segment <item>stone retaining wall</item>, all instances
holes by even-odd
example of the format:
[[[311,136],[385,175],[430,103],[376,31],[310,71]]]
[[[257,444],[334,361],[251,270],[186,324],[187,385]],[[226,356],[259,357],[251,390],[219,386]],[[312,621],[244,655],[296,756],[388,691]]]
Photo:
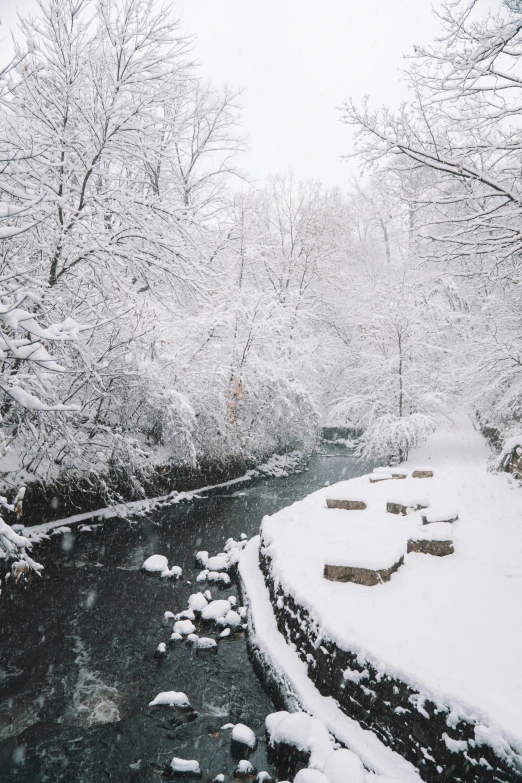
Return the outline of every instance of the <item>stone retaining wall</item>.
[[[431,783],[450,781],[457,783],[513,783],[522,781],[522,758],[508,745],[497,755],[489,744],[479,744],[474,729],[480,723],[470,718],[453,720],[449,708],[433,703],[402,681],[379,672],[366,662],[360,663],[355,653],[341,649],[331,640],[324,636],[316,620],[275,582],[271,570],[271,561],[261,541],[260,564],[270,595],[279,630],[308,666],[309,676],[323,696],[333,696],[345,713],[376,734],[381,740],[417,767],[423,779]]]

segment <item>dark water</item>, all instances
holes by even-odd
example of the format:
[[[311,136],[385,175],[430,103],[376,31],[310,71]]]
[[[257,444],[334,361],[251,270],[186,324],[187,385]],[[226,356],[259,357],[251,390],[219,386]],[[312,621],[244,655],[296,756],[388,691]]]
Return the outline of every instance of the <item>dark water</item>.
[[[335,457],[313,455],[307,471],[285,478],[265,480],[233,494],[215,496],[166,509],[133,522],[111,520],[89,533],[75,530],[38,545],[37,559],[45,565],[45,579],[12,589],[0,599],[0,781],[97,783],[101,781],[160,781],[173,756],[200,761],[203,782],[223,772],[227,782],[233,779],[236,762],[231,752],[230,731],[219,729],[223,724],[240,722],[252,727],[260,742],[250,757],[251,764],[278,777],[268,761],[264,733],[264,716],[275,709],[250,666],[242,632],[220,642],[217,655],[196,652],[191,644],[180,643],[172,649],[161,663],[152,657],[159,643],[169,639],[171,628],[162,625],[164,611],[186,610],[188,595],[209,588],[214,599],[238,594],[234,584],[226,589],[196,584],[195,551],[206,548],[211,555],[221,551],[228,536],[257,535],[261,519],[325,484],[365,472],[364,467],[340,447],[326,447]],[[183,567],[183,580],[177,583],[144,575],[139,568],[150,554],[165,554],[171,564]],[[160,691],[179,690],[188,694],[193,712],[167,708],[154,711],[146,706]],[[216,638],[218,630],[196,624],[198,633]]]

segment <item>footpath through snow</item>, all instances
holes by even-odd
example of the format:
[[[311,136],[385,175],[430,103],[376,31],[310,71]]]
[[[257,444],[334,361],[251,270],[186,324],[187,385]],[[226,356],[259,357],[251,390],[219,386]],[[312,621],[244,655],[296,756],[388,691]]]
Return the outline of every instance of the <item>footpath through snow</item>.
[[[415,451],[403,467],[411,469],[420,464],[433,468],[434,478],[384,481],[370,485],[368,475],[326,488],[262,521],[262,539],[271,561],[272,574],[285,593],[291,596],[317,620],[323,632],[342,649],[351,650],[374,667],[411,685],[431,700],[450,709],[455,717],[470,715],[480,722],[481,739],[501,753],[506,739],[519,753],[522,749],[522,611],[522,488],[507,475],[487,472],[489,448],[468,417],[460,415],[450,424],[440,425],[425,446]],[[412,496],[424,496],[432,508],[442,506],[458,510],[459,518],[453,525],[455,554],[442,558],[411,552],[389,582],[371,587],[323,579],[324,561],[332,547],[342,549],[346,537],[370,525],[376,538],[388,526],[396,531],[402,528],[404,540],[421,524],[420,511],[401,517],[386,512],[386,502]],[[304,707],[327,722],[340,721],[349,744],[366,761],[360,747],[362,737],[341,712],[333,713],[334,702],[319,695],[305,676],[305,667],[278,632],[268,602],[268,595],[257,561],[259,541],[251,541],[239,566],[250,598],[256,641],[290,680],[301,677],[295,691],[302,691]],[[326,508],[326,499],[334,493],[367,500],[367,511],[349,511]],[[390,775],[389,757],[370,739],[366,754],[375,759],[368,767]]]

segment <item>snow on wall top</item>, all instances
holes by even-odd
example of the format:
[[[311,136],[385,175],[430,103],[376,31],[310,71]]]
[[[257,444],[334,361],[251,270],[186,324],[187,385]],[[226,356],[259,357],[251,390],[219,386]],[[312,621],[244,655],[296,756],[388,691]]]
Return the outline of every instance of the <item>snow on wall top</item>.
[[[355,512],[325,507],[332,488],[325,488],[263,520],[261,538],[272,560],[275,577],[286,591],[318,619],[324,633],[343,648],[359,653],[377,668],[398,677],[457,711],[472,713],[485,723],[499,725],[513,746],[522,749],[522,711],[519,704],[522,691],[522,613],[522,494],[506,475],[487,472],[489,449],[468,418],[461,415],[455,423],[440,426],[425,446],[415,451],[405,467],[426,463],[436,474],[430,479],[407,478],[396,482],[405,496],[425,494],[431,505],[459,508],[459,519],[453,525],[455,554],[440,558],[411,552],[388,583],[372,587],[328,581],[322,577],[326,553],[346,550],[358,535],[378,539],[384,529],[400,537],[415,537],[421,526],[421,510],[405,516],[386,513],[386,503],[394,479],[370,485],[366,476],[337,484],[334,491],[349,498],[364,495],[369,504],[366,511]]]
[[[406,554],[407,542],[407,536],[388,529],[383,525],[374,527],[365,529],[363,522],[360,526],[350,525],[354,528],[346,538],[343,530],[340,535],[335,537],[335,542],[328,541],[325,548],[324,562],[330,565],[343,566],[375,570],[387,569],[393,566]]]

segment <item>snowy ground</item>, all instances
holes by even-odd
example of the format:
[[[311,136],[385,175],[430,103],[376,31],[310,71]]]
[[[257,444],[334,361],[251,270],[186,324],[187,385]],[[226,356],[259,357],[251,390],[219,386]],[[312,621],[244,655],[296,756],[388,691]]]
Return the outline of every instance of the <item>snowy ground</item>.
[[[522,490],[506,475],[487,472],[488,448],[467,417],[459,416],[453,424],[441,425],[423,448],[416,450],[404,467],[431,466],[435,478],[394,480],[371,484],[366,476],[323,489],[263,520],[262,535],[281,586],[318,620],[325,634],[342,648],[356,652],[378,669],[400,678],[437,703],[442,703],[456,714],[470,714],[484,724],[484,741],[502,744],[502,735],[516,748],[522,751],[522,711],[519,704],[522,691],[522,613]],[[409,501],[425,497],[432,508],[443,505],[459,511],[459,519],[453,524],[455,554],[441,558],[411,552],[388,583],[370,587],[349,583],[337,583],[323,579],[323,566],[332,550],[349,557],[351,541],[370,538],[378,548],[382,538],[405,541],[421,522],[419,510],[402,518],[385,512],[387,500]],[[261,604],[265,600],[256,561],[255,541],[248,547],[240,567],[245,579],[250,579]],[[351,498],[367,500],[367,511],[327,509],[325,501],[333,492]],[[247,557],[255,573],[249,577],[245,568]]]

